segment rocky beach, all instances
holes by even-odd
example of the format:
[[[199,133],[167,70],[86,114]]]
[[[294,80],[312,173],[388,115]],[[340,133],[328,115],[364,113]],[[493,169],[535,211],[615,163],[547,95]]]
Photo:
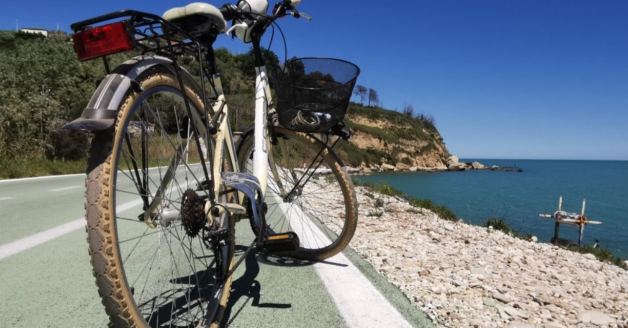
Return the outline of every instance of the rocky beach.
[[[425,311],[438,327],[508,327],[512,328],[607,327],[628,327],[628,271],[609,263],[600,262],[591,254],[579,254],[553,245],[523,240],[492,229],[443,220],[429,210],[412,206],[402,199],[380,194],[364,187],[356,187],[360,206],[359,225],[350,246],[391,282],[403,291],[412,304]]]

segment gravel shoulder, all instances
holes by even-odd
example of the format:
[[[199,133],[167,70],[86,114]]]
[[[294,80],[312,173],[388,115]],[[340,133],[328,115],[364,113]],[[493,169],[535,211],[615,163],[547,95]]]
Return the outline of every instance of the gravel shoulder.
[[[584,255],[565,250],[550,244],[530,242],[512,237],[501,232],[466,224],[442,220],[428,210],[416,208],[397,198],[379,194],[361,187],[355,187],[360,205],[359,226],[350,246],[403,293],[413,305],[426,312],[438,327],[541,327],[546,328],[569,327],[628,327],[628,271],[599,261],[590,255]]]

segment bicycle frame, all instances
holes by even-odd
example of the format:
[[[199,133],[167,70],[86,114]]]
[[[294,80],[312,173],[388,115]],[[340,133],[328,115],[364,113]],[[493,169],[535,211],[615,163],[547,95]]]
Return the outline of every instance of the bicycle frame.
[[[202,163],[206,178],[211,182],[210,206],[217,204],[223,182],[222,170],[223,154],[227,154],[235,172],[239,171],[233,135],[229,122],[229,110],[215,60],[212,45],[218,35],[205,35],[201,37],[194,37],[159,16],[141,12],[126,10],[97,17],[73,24],[72,29],[77,32],[85,29],[92,25],[124,17],[129,17],[135,33],[145,42],[137,42],[137,47],[141,49],[143,54],[152,52],[157,53],[166,52],[169,56],[180,84],[181,90],[185,90],[182,75],[183,70],[176,61],[178,55],[193,53],[201,66],[201,90],[207,118],[203,119],[190,108],[191,104],[187,95],[183,95],[184,101],[195,130],[199,132],[195,136],[200,153],[201,139],[213,155],[208,164],[211,171],[211,180],[205,162]],[[256,151],[253,160],[254,169],[253,175],[258,178],[263,198],[267,189],[269,164],[274,177],[277,181],[278,173],[276,165],[269,154],[272,146],[269,139],[268,122],[269,104],[273,104],[266,68],[261,52],[260,42],[262,34],[253,40],[256,65],[254,143]],[[179,213],[159,213],[163,196],[170,186],[174,172],[183,159],[186,149],[178,149],[165,175],[150,204],[145,200],[144,220],[150,227],[156,228],[153,219],[160,214],[162,220],[170,222],[177,219]],[[89,123],[78,127],[83,130],[97,131],[106,128],[108,122],[96,121],[97,128],[90,128]],[[209,106],[209,99],[205,86],[206,77],[210,81],[214,92],[211,98],[213,105]],[[190,41],[173,43],[172,39],[176,34],[183,35]],[[209,72],[203,69],[201,50],[206,50],[207,67]],[[94,117],[104,118],[102,115],[94,115],[86,109],[81,118]],[[284,140],[278,140],[282,151],[286,150]],[[109,75],[109,67],[106,57],[104,57],[105,67]],[[283,198],[286,192],[279,181],[279,185]],[[129,79],[127,88],[137,88]],[[211,120],[217,126],[202,126]],[[244,197],[240,192],[238,198],[240,205]],[[221,217],[225,208],[218,206]],[[294,167],[287,168],[294,174]],[[209,139],[213,139],[213,150]],[[110,109],[108,115],[116,112]]]

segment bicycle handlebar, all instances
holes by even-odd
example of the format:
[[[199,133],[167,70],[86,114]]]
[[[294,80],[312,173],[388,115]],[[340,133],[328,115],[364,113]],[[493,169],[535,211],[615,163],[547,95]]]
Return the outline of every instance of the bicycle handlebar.
[[[286,16],[289,12],[295,18],[301,17],[296,9],[296,6],[301,4],[302,0],[285,0],[276,4],[273,10],[273,15],[269,16],[262,14],[248,13],[243,11],[235,5],[231,4],[225,4],[219,9],[225,20],[229,21],[234,20],[241,20],[246,19],[253,22],[261,18],[270,19],[271,22],[279,18]],[[307,15],[303,16],[311,20],[311,18]],[[249,28],[253,24],[248,24]]]

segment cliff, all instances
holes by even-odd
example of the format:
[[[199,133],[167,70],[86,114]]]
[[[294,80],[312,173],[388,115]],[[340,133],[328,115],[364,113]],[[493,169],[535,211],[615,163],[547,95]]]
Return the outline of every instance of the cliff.
[[[394,167],[400,170],[408,170],[413,167],[428,168],[446,168],[447,160],[450,156],[442,137],[434,125],[434,118],[423,115],[411,116],[377,107],[368,107],[352,103],[348,110],[346,118],[347,125],[353,134],[349,142],[339,144],[337,149],[339,154],[346,164],[354,167],[361,166],[365,168],[375,169],[383,166],[389,168]]]

